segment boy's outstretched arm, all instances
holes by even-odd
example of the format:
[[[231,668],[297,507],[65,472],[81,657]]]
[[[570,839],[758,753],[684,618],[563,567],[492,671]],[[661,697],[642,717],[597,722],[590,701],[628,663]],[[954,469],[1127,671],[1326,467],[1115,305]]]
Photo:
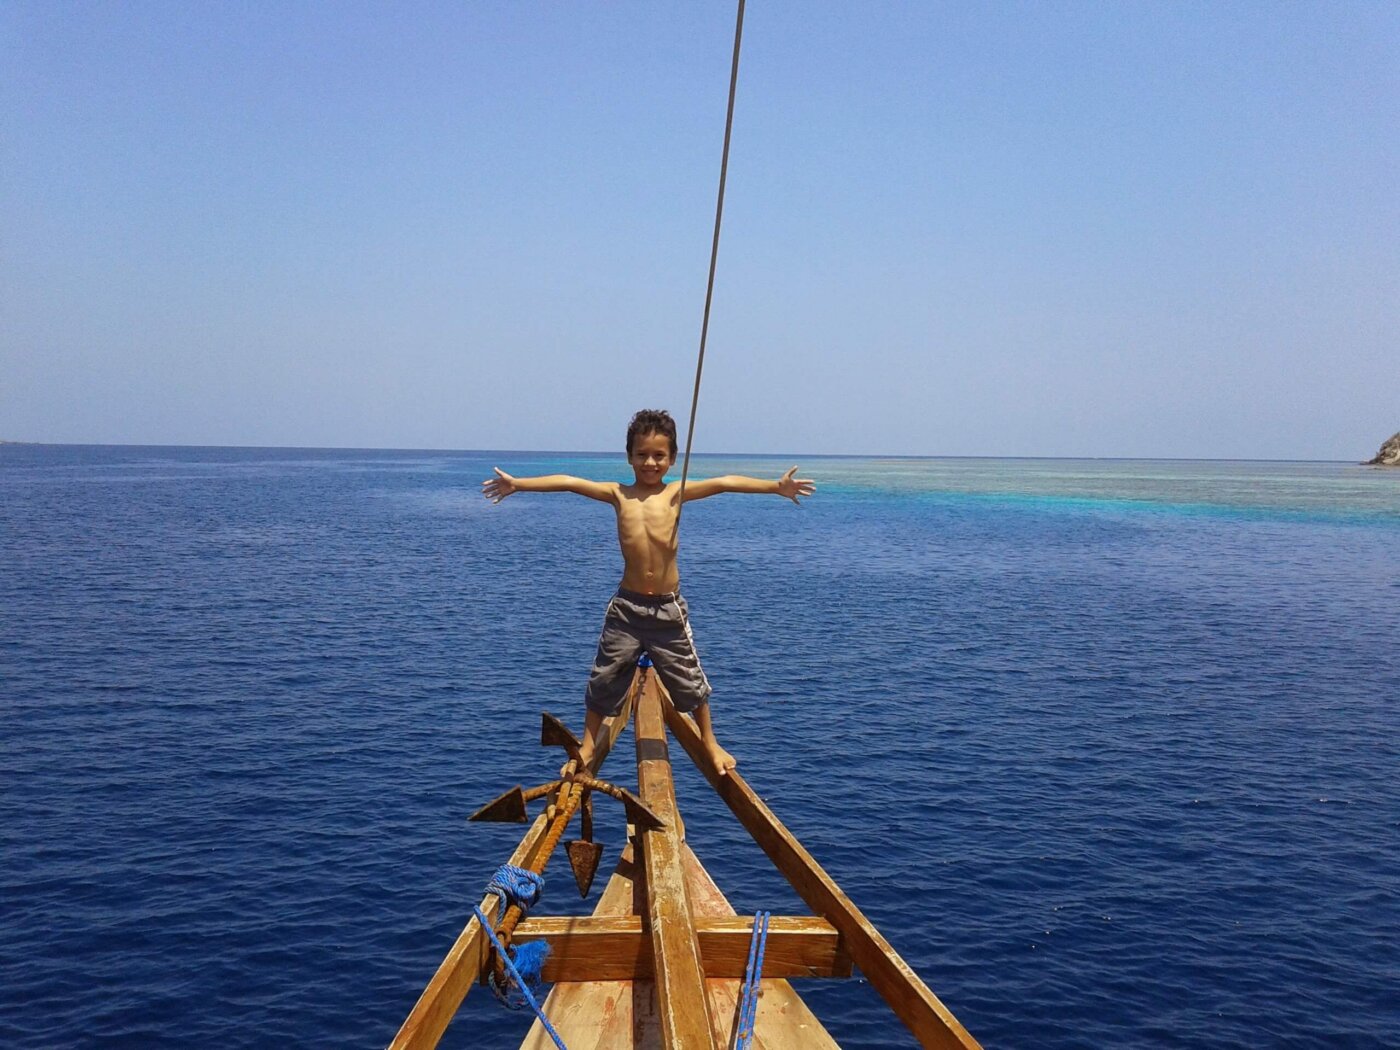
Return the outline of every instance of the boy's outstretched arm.
[[[514,477],[497,468],[493,468],[495,476],[482,482],[482,494],[496,504],[515,492],[573,492],[599,501],[611,503],[616,501],[617,484],[613,482],[599,482],[567,475],[555,475],[520,478]]]
[[[816,487],[813,480],[793,477],[798,468],[794,466],[778,479],[771,480],[739,475],[730,475],[700,480],[686,485],[685,498],[687,502],[726,492],[765,494],[778,494],[799,504],[799,497],[809,497],[813,495]]]

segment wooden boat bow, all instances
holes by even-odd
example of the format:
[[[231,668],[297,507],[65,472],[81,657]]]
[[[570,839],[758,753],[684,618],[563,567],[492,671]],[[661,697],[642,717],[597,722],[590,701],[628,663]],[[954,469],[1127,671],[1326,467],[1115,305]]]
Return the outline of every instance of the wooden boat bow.
[[[675,709],[652,671],[639,670],[622,713],[604,724],[591,773],[597,773],[635,708],[639,802],[655,819],[629,823],[629,839],[591,917],[526,917],[513,926],[513,943],[547,942],[552,949],[542,976],[554,985],[542,1008],[570,1050],[715,1050],[732,1045],[739,993],[753,922],[737,916],[684,839],[670,763],[667,729],[814,914],[771,918],[753,1046],[772,1050],[840,1050],[792,987],[789,979],[849,977],[854,963],[923,1047],[974,1048],[978,1043],[735,770],[721,776],[712,769],[695,722]],[[449,951],[390,1046],[408,1049],[435,1047],[471,986],[492,964],[485,932],[473,917]],[[539,871],[577,805],[564,809],[570,791],[559,790],[554,803],[527,830],[510,862]],[[555,1045],[537,1020],[522,1044],[522,1050],[549,1050]],[[481,908],[493,923],[501,924],[500,900],[489,894]],[[546,795],[533,788],[519,801]]]

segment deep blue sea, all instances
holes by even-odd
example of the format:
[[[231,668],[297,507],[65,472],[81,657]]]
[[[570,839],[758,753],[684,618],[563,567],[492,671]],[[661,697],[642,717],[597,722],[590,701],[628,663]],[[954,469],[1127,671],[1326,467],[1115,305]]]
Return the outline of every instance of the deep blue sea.
[[[821,488],[802,508],[774,497],[722,496],[689,506],[682,531],[682,576],[721,734],[755,788],[987,1047],[1398,1047],[1400,1042],[1400,471],[1311,463],[832,458],[798,461]],[[547,779],[560,760],[537,745],[541,709],[581,726],[583,684],[620,563],[609,509],[575,496],[520,494],[492,507],[477,491],[489,468],[627,478],[622,455],[8,445],[0,453],[0,1046],[383,1046],[392,1036],[521,830],[464,819],[504,787]],[[678,750],[674,752],[691,844],[740,912],[802,906]],[[868,984],[799,984],[837,1039],[853,1049],[914,1045]],[[479,992],[469,998],[444,1045],[514,1048],[528,1022]],[[551,867],[542,912],[585,911],[561,857]],[[701,457],[691,472],[777,475],[790,461]],[[620,847],[623,816],[599,802],[600,838]],[[630,736],[607,766],[612,777],[634,783]]]

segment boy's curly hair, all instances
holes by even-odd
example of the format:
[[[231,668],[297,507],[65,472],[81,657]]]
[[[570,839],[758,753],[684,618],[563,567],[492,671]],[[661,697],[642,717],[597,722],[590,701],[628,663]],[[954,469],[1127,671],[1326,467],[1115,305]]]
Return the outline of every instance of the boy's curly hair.
[[[671,454],[674,459],[678,452],[676,423],[668,412],[664,410],[644,409],[637,412],[633,417],[627,430],[626,451],[630,459],[635,438],[654,433],[664,434],[669,440]]]

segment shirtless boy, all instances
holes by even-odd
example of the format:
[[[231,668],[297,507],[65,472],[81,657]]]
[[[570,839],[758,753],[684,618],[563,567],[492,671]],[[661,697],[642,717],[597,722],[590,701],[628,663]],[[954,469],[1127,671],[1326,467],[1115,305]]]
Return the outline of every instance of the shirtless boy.
[[[642,410],[634,416],[627,431],[627,458],[634,472],[634,483],[599,482],[565,475],[515,478],[495,467],[495,477],[482,482],[483,494],[495,504],[515,492],[573,492],[614,506],[624,567],[620,588],[609,604],[586,694],[586,720],[581,756],[585,764],[591,760],[602,720],[620,711],[639,655],[646,650],[678,710],[694,714],[716,772],[723,776],[737,761],[715,739],[708,700],[711,692],[694,647],[685,600],[680,596],[677,562],[680,483],[664,481],[677,456],[676,426],[667,411]],[[815,493],[813,481],[795,478],[796,466],[775,481],[735,475],[686,482],[686,503],[725,492],[779,494],[794,501]]]

